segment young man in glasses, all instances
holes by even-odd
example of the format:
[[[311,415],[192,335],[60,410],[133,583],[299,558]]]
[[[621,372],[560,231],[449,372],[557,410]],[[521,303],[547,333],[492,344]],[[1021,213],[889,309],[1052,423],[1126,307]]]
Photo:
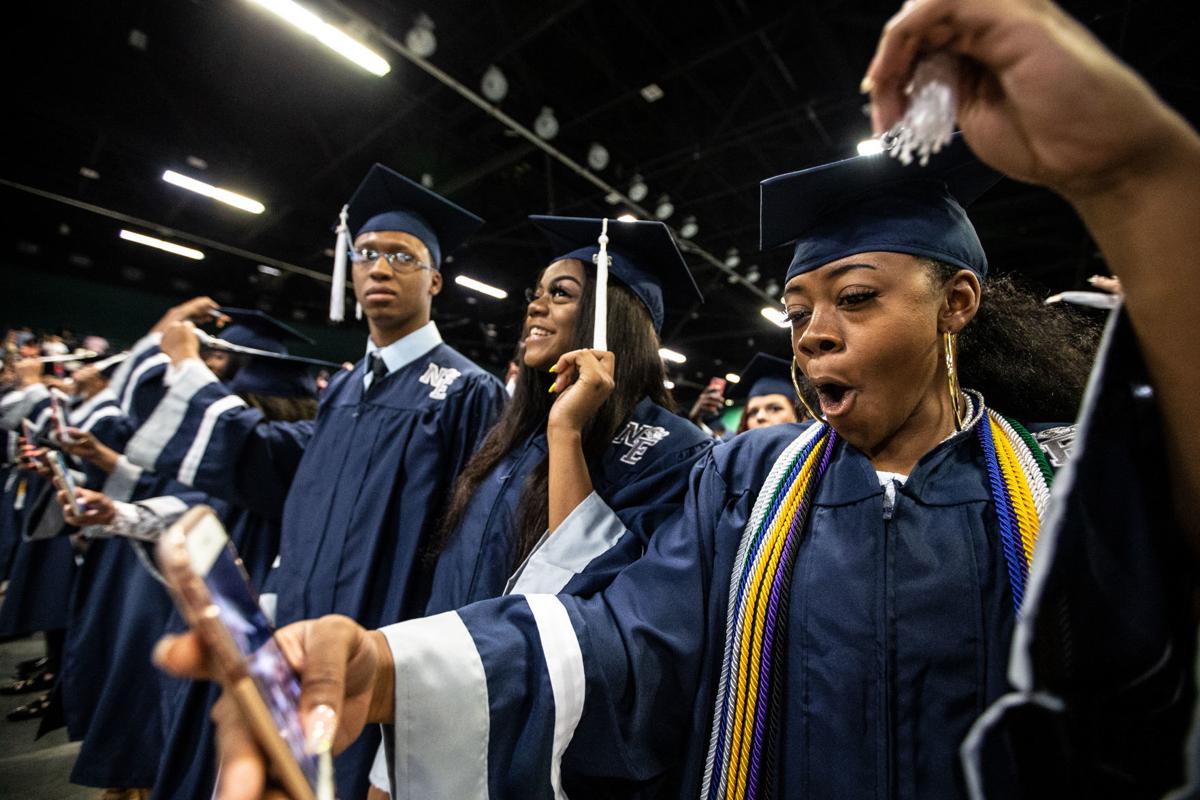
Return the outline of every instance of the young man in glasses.
[[[331,613],[344,614],[371,628],[421,614],[425,601],[420,557],[426,535],[436,526],[452,481],[494,422],[506,397],[502,382],[444,343],[431,316],[431,302],[442,288],[441,259],[482,225],[482,219],[378,163],[372,168],[347,205],[347,225],[353,238],[349,258],[355,294],[370,330],[364,359],[330,379],[314,423],[269,423],[218,383],[198,359],[197,338],[186,321],[165,332],[161,346],[172,362],[169,392],[145,425],[157,427],[152,439],[162,445],[136,454],[139,466],[165,472],[214,496],[283,520],[278,561],[264,586],[264,607],[275,601],[278,625]],[[364,797],[369,766],[379,737],[367,736],[338,759],[339,797]],[[184,796],[185,792],[162,792],[162,796]]]

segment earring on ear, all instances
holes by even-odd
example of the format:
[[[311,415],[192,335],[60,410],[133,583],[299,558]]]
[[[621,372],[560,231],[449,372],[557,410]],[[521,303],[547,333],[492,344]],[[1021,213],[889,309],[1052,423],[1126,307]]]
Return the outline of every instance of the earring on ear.
[[[797,396],[809,417],[815,421],[827,424],[827,420],[816,413],[808,403],[803,393],[800,388],[797,376],[798,372],[798,365],[794,356],[790,366],[791,379]]]
[[[965,411],[959,381],[957,367],[957,335],[949,332],[943,332],[943,338],[944,354],[947,371],[947,378],[951,401],[956,423],[956,430],[961,431],[966,423],[964,416]]]

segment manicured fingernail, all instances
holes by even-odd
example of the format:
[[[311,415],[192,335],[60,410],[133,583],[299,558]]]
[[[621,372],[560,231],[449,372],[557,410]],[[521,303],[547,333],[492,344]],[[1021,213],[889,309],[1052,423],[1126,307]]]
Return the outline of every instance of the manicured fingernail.
[[[861,94],[868,94],[874,89],[874,80],[869,76],[864,76],[860,83],[859,90]]]
[[[549,388],[548,393],[552,394],[556,391],[557,381],[556,382],[552,384]]]
[[[164,636],[155,645],[152,652],[152,663],[159,668],[165,666],[167,653],[169,652],[173,644],[175,636]]]
[[[331,750],[336,728],[336,715],[332,707],[322,704],[310,711],[307,717],[306,750],[311,754],[319,754]]]
[[[550,368],[549,367],[549,372],[553,374],[554,372],[555,374],[557,365],[555,365]]]
[[[1097,282],[1100,278],[1100,276],[1098,275],[1092,275],[1086,280],[1090,283],[1093,284]]]

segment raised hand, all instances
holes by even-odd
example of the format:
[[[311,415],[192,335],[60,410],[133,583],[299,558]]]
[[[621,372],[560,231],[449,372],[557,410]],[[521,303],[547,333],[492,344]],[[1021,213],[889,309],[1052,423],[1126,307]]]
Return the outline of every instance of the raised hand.
[[[564,430],[580,432],[612,393],[614,386],[615,355],[609,351],[577,350],[563,354],[551,370],[557,377],[550,391],[558,395],[550,410],[547,429]]]
[[[971,149],[985,162],[1012,177],[1050,187],[1072,200],[1116,186],[1127,174],[1144,172],[1148,162],[1171,159],[1171,147],[1187,124],[1160,101],[1140,77],[1120,61],[1075,20],[1047,0],[911,0],[887,23],[863,83],[871,95],[874,129],[881,133],[900,119],[906,107],[905,88],[921,55],[938,50],[960,55],[957,120]]]

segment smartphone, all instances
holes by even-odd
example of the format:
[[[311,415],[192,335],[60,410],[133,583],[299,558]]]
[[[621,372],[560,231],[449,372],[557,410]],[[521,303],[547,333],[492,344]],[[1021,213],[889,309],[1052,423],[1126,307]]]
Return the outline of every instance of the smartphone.
[[[76,483],[62,453],[56,450],[47,450],[46,457],[58,486],[64,490],[72,504],[81,511],[86,510],[86,505],[79,497]]]
[[[711,377],[706,390],[710,390],[714,389],[718,392],[723,395],[727,385],[727,381],[725,378],[717,377]]]
[[[306,752],[304,734],[299,713],[300,681],[274,638],[274,632],[260,606],[227,532],[211,508],[200,504],[190,509],[163,534],[156,548],[160,570],[181,614],[210,650],[220,683],[233,697],[287,794],[296,800],[316,800],[317,758]]]
[[[65,427],[60,404],[57,395],[51,393],[50,415],[52,420],[55,432],[60,440],[64,440],[65,434]]]

